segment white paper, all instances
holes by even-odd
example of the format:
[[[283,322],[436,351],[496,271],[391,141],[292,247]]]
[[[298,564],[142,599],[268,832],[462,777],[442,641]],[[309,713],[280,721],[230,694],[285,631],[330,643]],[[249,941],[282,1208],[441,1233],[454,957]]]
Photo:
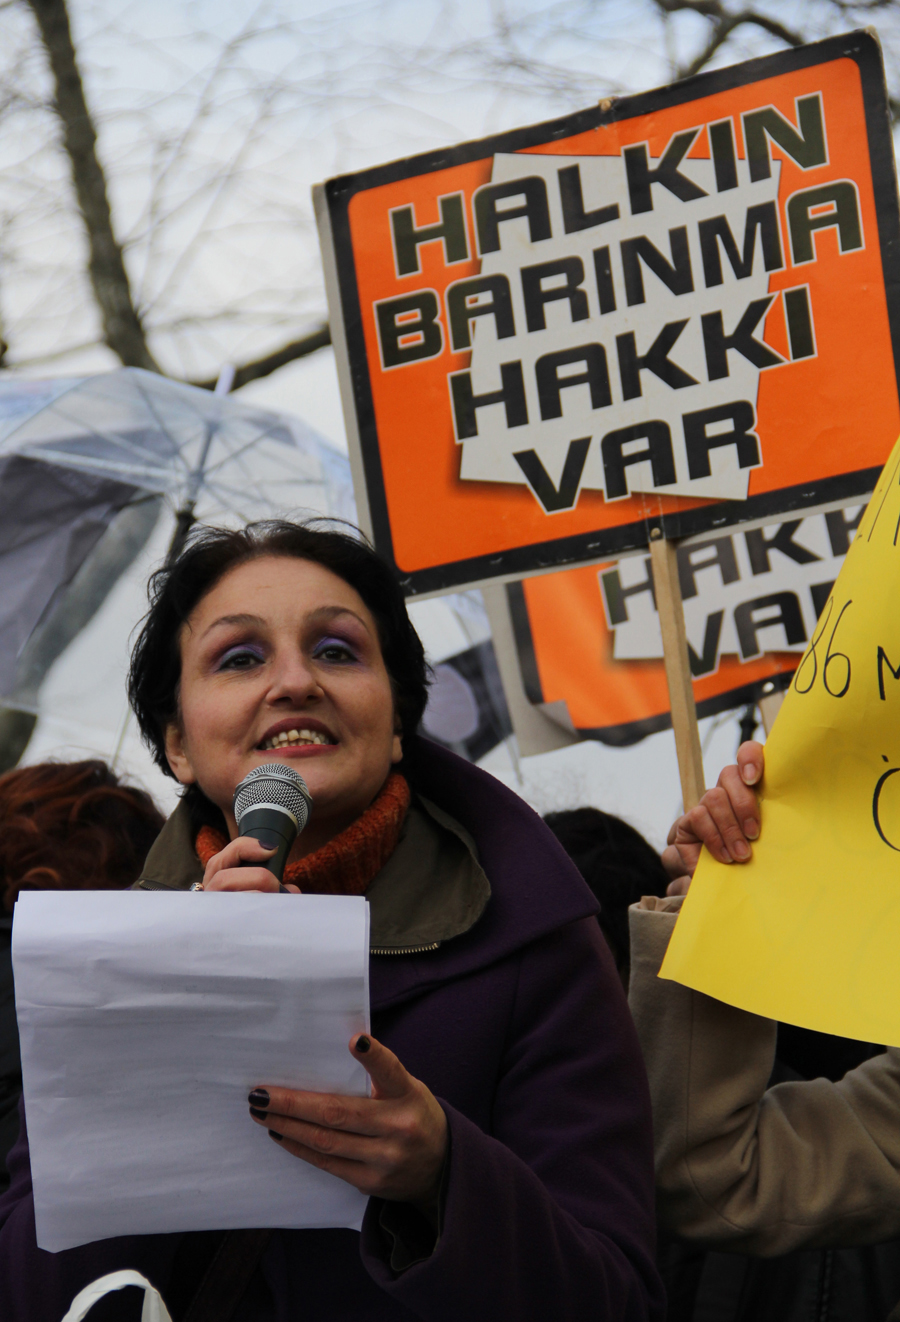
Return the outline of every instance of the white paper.
[[[825,514],[815,514],[747,531],[700,539],[695,545],[685,544],[678,552],[690,562],[683,602],[687,639],[697,659],[706,658],[702,669],[694,668],[695,677],[716,672],[722,655],[738,656],[744,663],[767,651],[804,651],[814,631],[818,615],[843,564],[846,550],[831,538]],[[663,657],[662,636],[651,583],[649,557],[626,557],[614,567],[598,571],[608,623],[614,628],[614,660],[625,660]],[[610,617],[609,582],[625,590],[624,607],[628,620],[613,623]],[[750,538],[767,542],[762,564],[754,565],[750,553]],[[786,553],[771,541],[786,524],[792,525]],[[861,513],[859,508],[839,512],[840,519]],[[772,600],[778,594],[791,597],[793,602]],[[739,623],[739,612],[744,612],[744,623]]]
[[[510,428],[502,404],[480,407],[476,435],[462,441],[461,480],[526,484],[526,478],[514,454],[534,448],[554,486],[558,486],[572,439],[592,437],[579,484],[584,489],[607,490],[600,438],[613,430],[658,419],[670,427],[676,480],[658,488],[650,462],[629,464],[625,470],[629,492],[746,500],[751,467],[741,467],[734,444],[709,451],[710,476],[691,477],[683,428],[685,413],[745,400],[756,406],[761,370],[739,353],[728,353],[728,376],[710,380],[701,317],[719,311],[730,335],[752,301],[767,297],[769,282],[759,241],[755,246],[751,275],[738,280],[727,258],[722,261],[722,284],[704,287],[698,223],[722,215],[742,245],[748,205],[778,203],[780,164],[773,162],[771,177],[751,182],[747,163],[740,161],[738,188],[718,193],[712,160],[686,158],[678,168],[707,194],[686,204],[666,189],[655,188],[652,211],[632,215],[624,157],[543,155],[529,152],[494,155],[491,183],[507,183],[529,175],[545,179],[553,236],[531,242],[529,221],[523,217],[500,224],[500,249],[481,258],[481,273],[508,277],[516,333],[498,340],[493,316],[475,316],[470,367],[474,394],[490,394],[500,387],[500,364],[518,360],[523,367],[528,423]],[[534,367],[541,355],[592,343],[605,346],[612,404],[594,409],[586,383],[561,390],[561,417],[542,419]],[[625,303],[621,244],[645,236],[669,261],[673,228],[687,228],[692,276],[691,292],[675,295],[642,263],[645,301],[631,307]],[[574,322],[567,298],[544,304],[544,330],[527,328],[521,273],[523,267],[574,257],[582,261],[588,315]],[[675,390],[649,370],[640,372],[640,397],[625,400],[617,368],[616,336],[634,332],[638,352],[644,354],[667,323],[684,324],[669,357],[695,380],[695,384]],[[561,208],[559,170],[578,165],[586,210],[617,203],[617,219],[567,234]],[[594,252],[609,246],[618,303],[616,311],[600,313],[593,274]],[[522,201],[516,196],[502,205],[513,211]],[[764,319],[753,332],[759,341],[764,340]],[[580,363],[563,375],[577,375],[585,366]],[[626,445],[641,451],[646,443],[637,440]],[[760,462],[766,458],[761,437]]]
[[[348,1184],[285,1153],[248,1115],[247,1092],[264,1084],[364,1095],[368,1076],[347,1050],[352,1034],[368,1030],[368,903],[356,897],[130,892],[24,892],[17,901],[12,950],[39,1247],[53,1252],[112,1236],[207,1229],[338,1227],[359,1228],[367,1200]]]

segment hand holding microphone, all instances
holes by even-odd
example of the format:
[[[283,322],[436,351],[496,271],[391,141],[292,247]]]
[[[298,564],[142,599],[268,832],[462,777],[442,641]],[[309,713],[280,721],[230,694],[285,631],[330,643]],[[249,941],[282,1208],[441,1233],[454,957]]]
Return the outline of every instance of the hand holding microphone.
[[[281,763],[269,763],[253,769],[239,784],[234,793],[234,815],[240,835],[209,861],[204,877],[203,890],[298,892],[298,887],[282,885],[285,864],[295,839],[307,824],[312,803],[308,788],[297,772]]]

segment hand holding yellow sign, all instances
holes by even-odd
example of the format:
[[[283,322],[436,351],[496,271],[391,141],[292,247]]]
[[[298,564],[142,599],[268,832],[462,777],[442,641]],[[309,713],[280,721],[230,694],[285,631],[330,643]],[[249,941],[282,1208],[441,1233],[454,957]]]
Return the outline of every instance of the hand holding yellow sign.
[[[749,864],[721,865],[705,849],[659,975],[760,1015],[831,1033],[900,1047],[900,441],[890,457],[767,743],[765,776],[761,797],[762,831]]]

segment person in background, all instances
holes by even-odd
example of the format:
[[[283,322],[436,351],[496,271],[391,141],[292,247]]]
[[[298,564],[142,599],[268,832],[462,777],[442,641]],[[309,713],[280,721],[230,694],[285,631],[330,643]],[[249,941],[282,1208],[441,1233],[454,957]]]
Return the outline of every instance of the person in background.
[[[667,898],[646,897],[630,910],[632,965],[629,999],[650,1076],[655,1136],[658,1205],[662,1229],[695,1245],[699,1279],[692,1298],[670,1299],[669,1322],[690,1318],[707,1322],[883,1322],[900,1320],[900,1151],[900,1052],[782,1026],[657,976],[685,893],[704,844],[721,862],[746,863],[761,829],[755,790],[764,775],[764,748],[747,741],[700,803],[673,825],[663,860],[671,879]]]
[[[0,1049],[0,1193],[10,1185],[5,1160],[19,1133],[18,1105],[22,1084],[11,957],[12,914],[17,897],[22,890],[122,889],[137,879],[144,859],[165,821],[148,793],[122,784],[102,760],[68,763],[49,762],[12,770],[0,776]]]
[[[798,1250],[772,1259],[714,1251],[662,1231],[659,1247],[659,1265],[668,1295],[668,1322],[804,1322],[883,1322],[891,1298],[900,1292],[900,1244],[896,1241],[858,1248]],[[663,897],[671,880],[658,854],[636,830],[621,819],[594,807],[549,813],[543,818],[578,868],[600,904],[598,920],[626,989],[630,974],[629,908],[646,896]],[[775,1058],[768,1085],[823,1077],[833,1082],[884,1048],[779,1023]]]
[[[630,949],[628,923],[628,909],[645,895],[664,896],[670,879],[658,854],[637,830],[622,819],[594,807],[582,807],[577,809],[547,813],[543,819],[574,863],[600,904],[598,922],[612,953],[622,982],[627,990],[630,968]]]

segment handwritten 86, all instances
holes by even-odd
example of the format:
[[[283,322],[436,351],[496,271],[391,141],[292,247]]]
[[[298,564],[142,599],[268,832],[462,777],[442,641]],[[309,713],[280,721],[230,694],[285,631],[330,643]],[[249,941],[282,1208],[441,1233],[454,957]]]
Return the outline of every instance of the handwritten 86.
[[[842,607],[831,631],[821,669],[822,684],[827,692],[835,698],[842,698],[848,691],[851,680],[851,663],[847,654],[833,649],[835,636],[845,613],[853,602],[849,598]],[[805,695],[811,691],[820,672],[818,649],[831,620],[835,605],[833,595],[828,601],[821,625],[813,637],[809,647],[795,674],[794,687],[798,694]],[[807,670],[811,663],[811,673]],[[843,684],[837,687],[842,678]]]

